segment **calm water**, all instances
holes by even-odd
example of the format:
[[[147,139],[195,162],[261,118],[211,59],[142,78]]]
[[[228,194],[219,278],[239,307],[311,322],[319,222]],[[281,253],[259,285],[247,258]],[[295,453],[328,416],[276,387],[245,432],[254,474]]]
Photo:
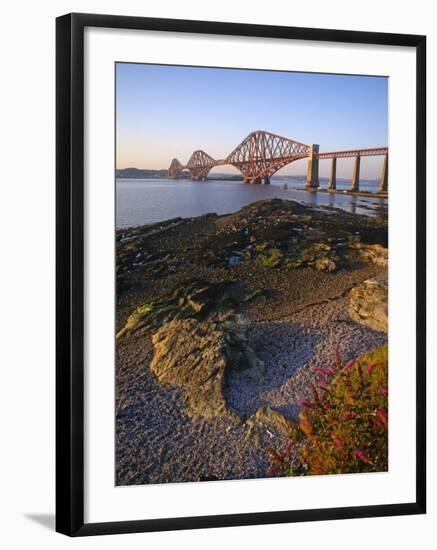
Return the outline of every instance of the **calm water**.
[[[352,213],[371,215],[381,214],[387,206],[387,200],[348,196],[348,195],[308,192],[304,188],[304,181],[292,178],[273,178],[270,185],[243,184],[242,182],[226,180],[201,182],[194,182],[190,180],[156,179],[118,179],[116,183],[116,224],[118,228],[135,226],[157,222],[176,217],[193,217],[212,212],[219,214],[235,212],[244,206],[259,200],[276,197],[296,201],[314,206],[323,207],[329,206],[343,209]],[[360,181],[361,190],[377,190],[376,182]],[[350,182],[337,182],[337,189],[350,189]],[[321,179],[322,187],[327,188],[326,180]],[[289,189],[283,190],[284,183],[288,184]]]

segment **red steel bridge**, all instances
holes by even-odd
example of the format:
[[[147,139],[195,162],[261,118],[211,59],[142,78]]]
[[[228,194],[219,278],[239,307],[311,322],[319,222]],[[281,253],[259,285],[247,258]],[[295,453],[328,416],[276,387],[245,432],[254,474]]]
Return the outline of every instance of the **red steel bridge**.
[[[331,191],[336,189],[337,158],[355,158],[352,181],[352,191],[359,191],[360,171],[360,163],[361,157],[376,156],[383,156],[384,158],[378,192],[387,194],[388,186],[388,147],[327,152],[319,152],[319,144],[308,145],[262,130],[258,130],[251,133],[224,159],[215,159],[201,150],[194,151],[186,165],[182,165],[177,159],[173,159],[168,170],[169,177],[174,178],[180,177],[183,170],[189,170],[193,180],[206,180],[211,169],[217,166],[226,165],[232,165],[242,173],[245,183],[270,183],[271,176],[284,166],[299,159],[308,158],[308,167],[306,185],[308,189],[316,189],[320,187],[319,174],[319,160],[331,159],[331,166],[328,186]]]

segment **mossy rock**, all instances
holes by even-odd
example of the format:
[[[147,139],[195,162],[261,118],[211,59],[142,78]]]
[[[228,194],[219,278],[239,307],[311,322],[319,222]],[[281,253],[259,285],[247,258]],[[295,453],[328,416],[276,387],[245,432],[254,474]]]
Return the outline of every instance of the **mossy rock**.
[[[175,289],[168,295],[139,306],[129,317],[125,325],[116,335],[117,339],[141,329],[155,329],[170,321],[188,319],[204,320],[218,312],[233,312],[246,303],[260,296],[264,292],[260,290],[248,292],[237,283],[231,281],[227,282],[214,283],[198,280]]]
[[[328,258],[320,258],[313,263],[313,266],[316,270],[324,272],[328,272],[330,273],[335,271],[336,269],[336,265],[334,261]]]
[[[310,267],[323,272],[335,272],[338,266],[337,264],[339,259],[331,245],[325,242],[315,242],[306,240],[297,242],[294,239],[288,251],[285,266],[289,269],[293,269],[301,267]]]
[[[266,250],[266,251],[259,255],[257,259],[260,264],[266,267],[273,268],[279,267],[284,259],[284,255],[282,251],[276,248],[271,248]]]

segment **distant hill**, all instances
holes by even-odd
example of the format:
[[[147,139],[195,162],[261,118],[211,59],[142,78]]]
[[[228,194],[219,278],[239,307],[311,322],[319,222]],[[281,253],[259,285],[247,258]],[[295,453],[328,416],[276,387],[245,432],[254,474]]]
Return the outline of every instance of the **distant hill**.
[[[133,167],[121,169],[116,169],[116,177],[120,179],[139,179],[160,178],[164,178],[168,177],[168,170],[164,169],[157,170],[155,169],[140,169]],[[239,181],[243,179],[241,174],[229,174],[216,173],[208,175],[208,179],[213,180],[232,180]],[[189,171],[185,170],[178,177],[182,179],[191,179],[191,175]]]
[[[130,167],[131,168],[119,169],[116,170],[116,177],[129,179],[135,178],[139,179],[148,178],[164,178],[168,176],[168,170],[164,169],[159,170],[147,169],[141,169]]]

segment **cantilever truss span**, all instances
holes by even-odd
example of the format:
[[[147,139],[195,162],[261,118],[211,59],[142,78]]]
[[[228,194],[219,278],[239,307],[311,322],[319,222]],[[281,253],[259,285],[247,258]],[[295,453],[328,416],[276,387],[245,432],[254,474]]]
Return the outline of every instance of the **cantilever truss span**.
[[[319,152],[318,145],[307,145],[285,137],[261,130],[250,133],[225,159],[216,160],[203,150],[195,150],[186,165],[182,165],[177,159],[173,159],[168,170],[169,177],[178,178],[185,169],[189,170],[193,180],[206,180],[211,169],[217,166],[228,164],[237,168],[242,174],[246,182],[262,182],[269,183],[272,175],[288,164],[302,158],[309,158],[309,173],[311,173],[307,180],[307,186],[314,188],[319,187],[318,174],[318,160],[332,159],[334,164],[337,158],[355,157],[358,161],[355,171],[353,189],[358,191],[359,159],[363,156],[384,156],[385,160],[381,180],[380,191],[387,191],[387,163],[388,151],[387,147],[328,152]],[[331,190],[335,188],[335,183],[331,175],[330,186]]]
[[[216,161],[209,155],[202,150],[196,150],[191,156],[186,166],[186,167],[191,173],[193,180],[201,180],[206,179],[209,172],[213,167],[217,165]]]
[[[227,163],[237,167],[246,179],[269,179],[274,173],[287,164],[296,160],[307,157],[309,153],[309,146],[265,131],[254,131],[244,141],[233,150],[227,158]]]

